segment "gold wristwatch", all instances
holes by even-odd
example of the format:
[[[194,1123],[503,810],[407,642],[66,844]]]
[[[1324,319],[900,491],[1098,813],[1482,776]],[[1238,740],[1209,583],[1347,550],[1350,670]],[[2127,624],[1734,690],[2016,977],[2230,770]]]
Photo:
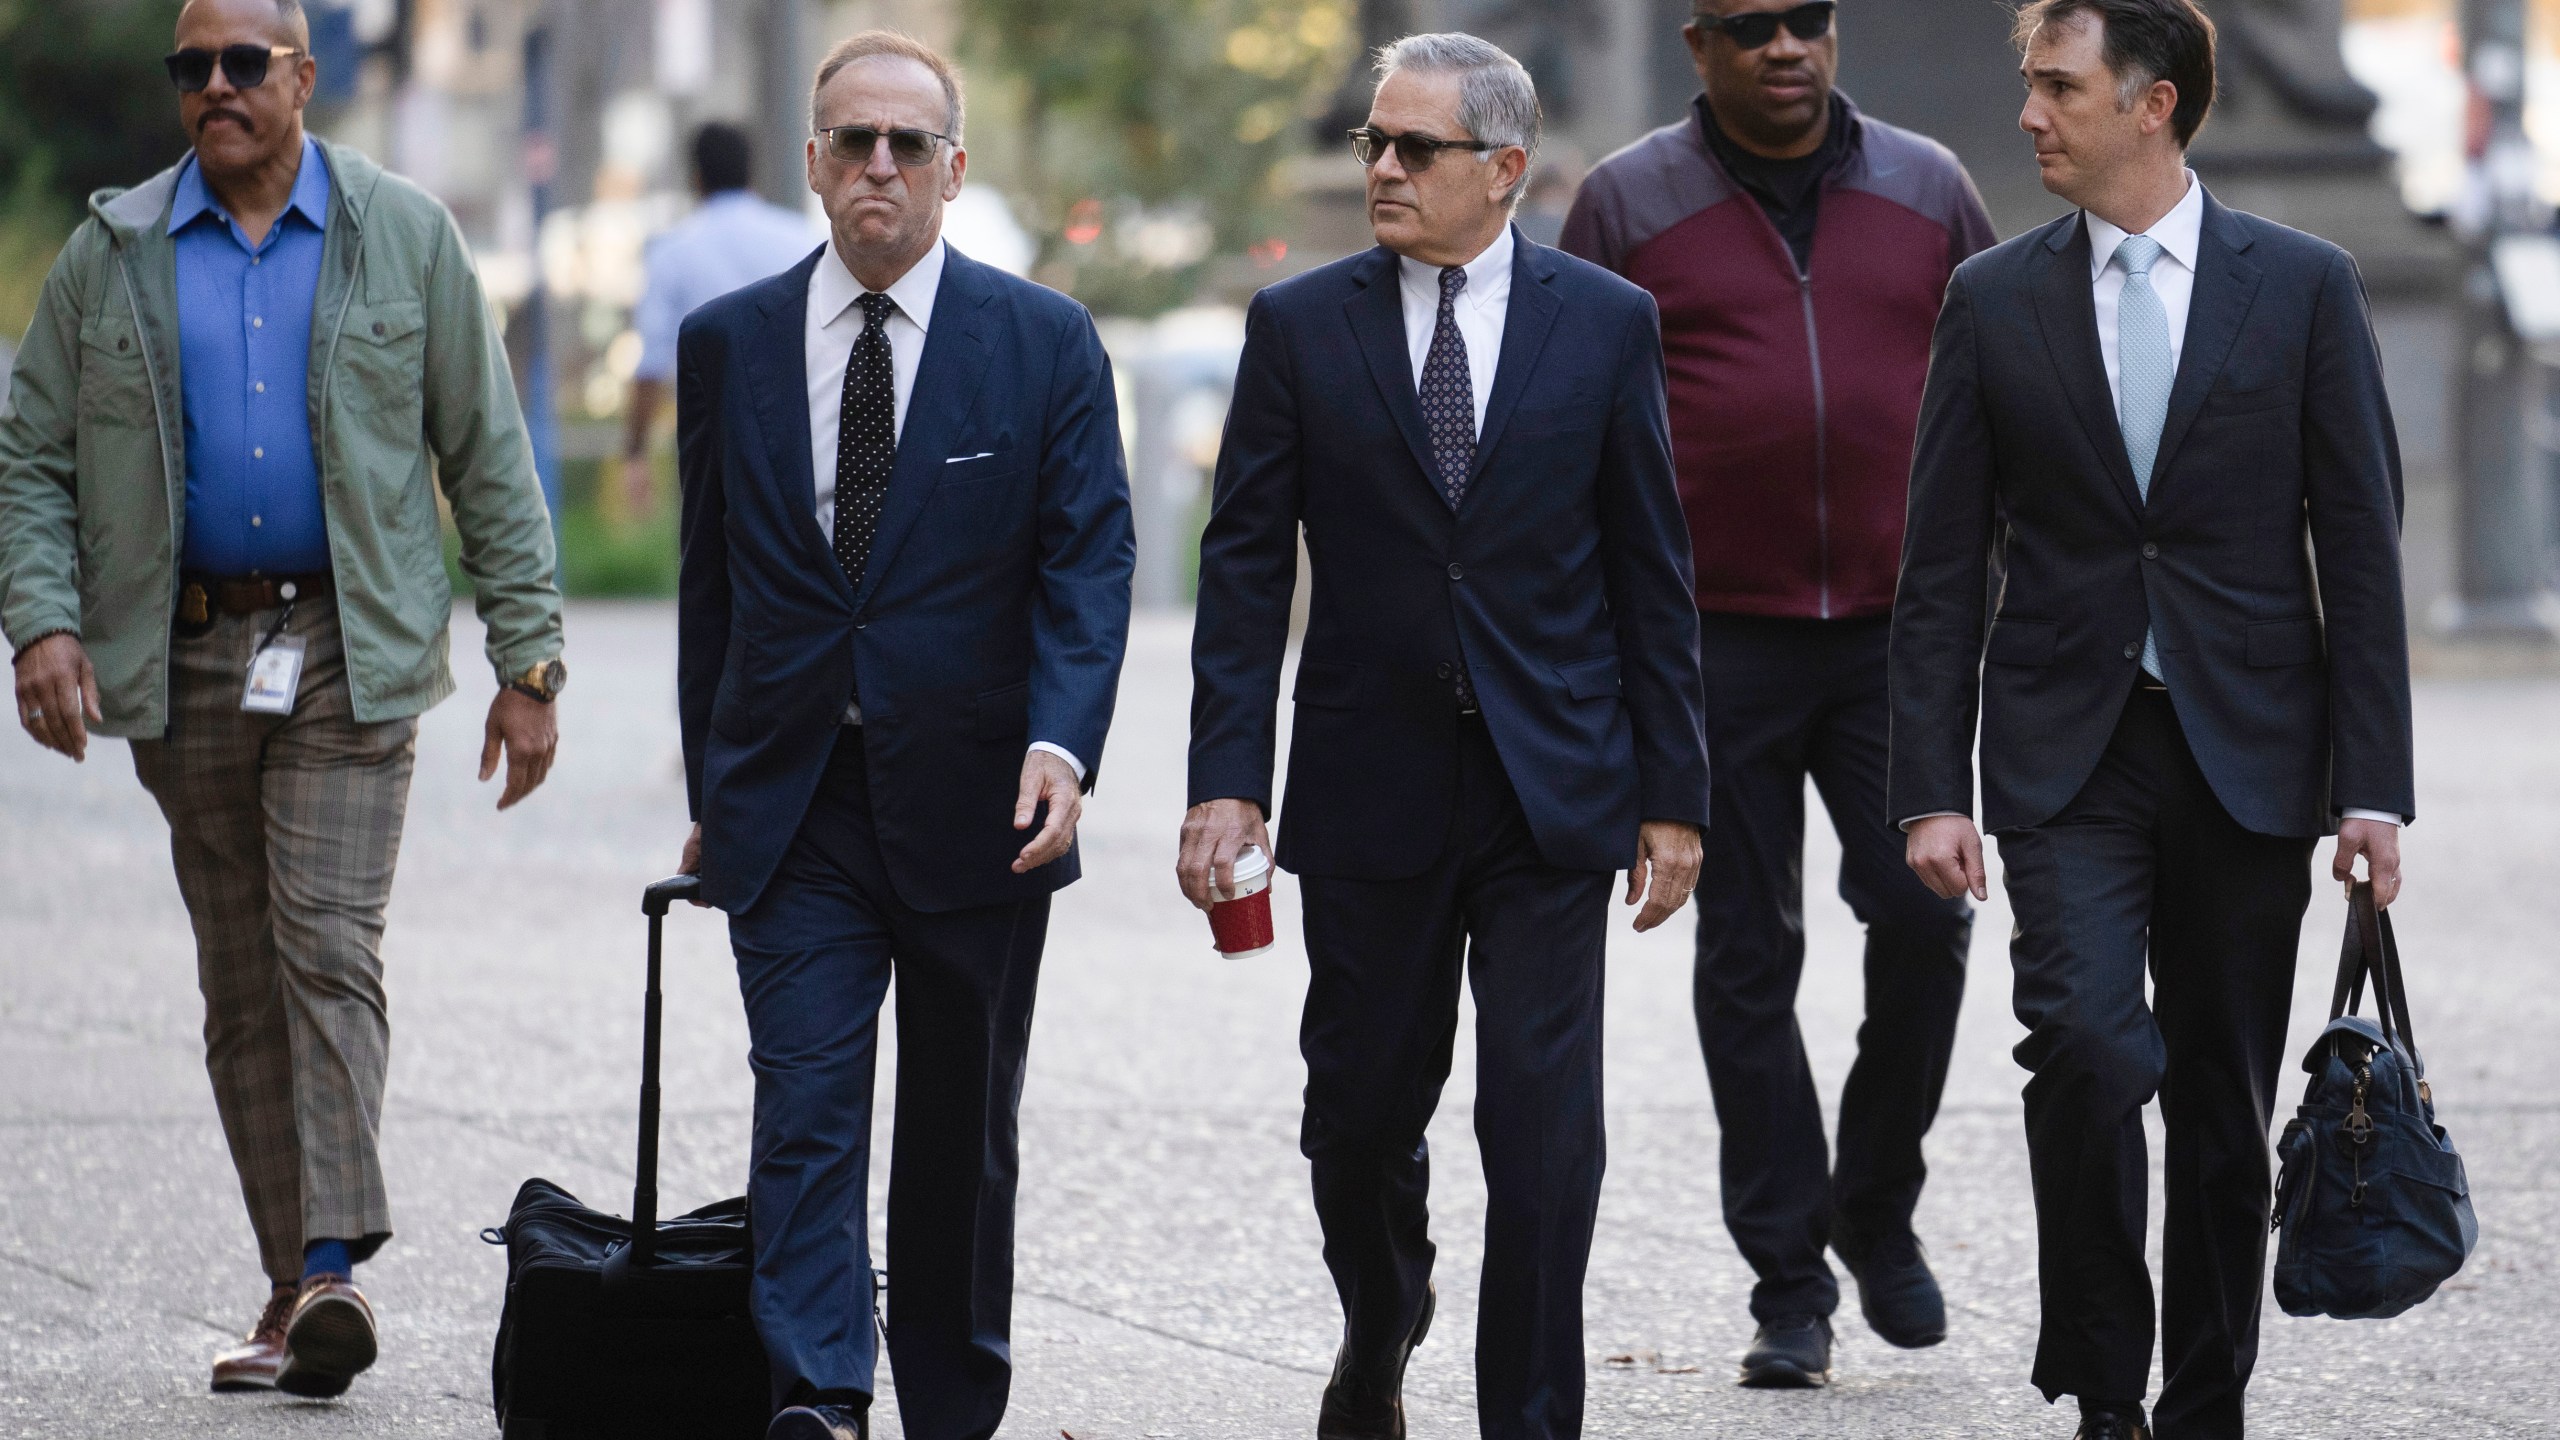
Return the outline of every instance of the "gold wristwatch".
[[[545,704],[551,703],[565,685],[567,670],[564,662],[557,658],[537,663],[509,682],[507,687]]]

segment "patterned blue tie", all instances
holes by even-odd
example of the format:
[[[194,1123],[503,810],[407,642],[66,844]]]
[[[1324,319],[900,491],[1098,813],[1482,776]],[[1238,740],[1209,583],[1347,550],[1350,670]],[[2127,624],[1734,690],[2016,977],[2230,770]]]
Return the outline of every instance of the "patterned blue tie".
[[[2157,241],[2145,235],[2132,235],[2121,241],[2113,260],[2127,272],[2118,307],[2119,422],[2136,484],[2146,504],[2175,379],[2167,312],[2150,281],[2150,272],[2165,251]],[[2153,629],[2146,628],[2141,658],[2142,669],[2156,679],[2164,679]]]
[[[1462,500],[1475,456],[1477,442],[1473,388],[1465,342],[1456,322],[1454,305],[1469,279],[1463,267],[1446,267],[1440,271],[1440,295],[1435,328],[1419,384],[1419,396],[1440,481],[1453,508]]]

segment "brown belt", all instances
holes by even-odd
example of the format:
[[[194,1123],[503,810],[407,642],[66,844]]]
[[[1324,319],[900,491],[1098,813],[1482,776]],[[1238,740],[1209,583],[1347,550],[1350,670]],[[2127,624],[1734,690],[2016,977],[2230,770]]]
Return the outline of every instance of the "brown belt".
[[[185,624],[205,624],[216,614],[243,616],[279,608],[289,602],[333,593],[333,576],[326,571],[299,575],[231,577],[193,576],[183,578],[178,605],[178,619]]]

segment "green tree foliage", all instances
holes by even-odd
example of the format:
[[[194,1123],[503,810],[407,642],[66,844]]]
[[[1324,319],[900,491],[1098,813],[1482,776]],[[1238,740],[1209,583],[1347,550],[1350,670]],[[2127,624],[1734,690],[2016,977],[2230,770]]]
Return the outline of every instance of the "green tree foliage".
[[[98,187],[135,184],[168,165],[185,148],[176,103],[159,58],[168,51],[181,0],[0,0],[0,334],[22,334],[50,258],[84,213],[87,196]]]
[[[1276,177],[1356,55],[1357,23],[1354,0],[963,0],[964,48],[972,60],[981,116],[1002,132],[982,154],[1040,242],[1040,274],[1102,310],[1147,314],[1187,300],[1208,267],[1267,238],[1282,216]]]

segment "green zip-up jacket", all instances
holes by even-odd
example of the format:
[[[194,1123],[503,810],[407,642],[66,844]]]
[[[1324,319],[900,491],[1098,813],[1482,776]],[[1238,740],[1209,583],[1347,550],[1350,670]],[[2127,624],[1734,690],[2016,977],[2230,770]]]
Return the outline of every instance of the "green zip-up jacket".
[[[442,558],[435,486],[451,505],[492,664],[502,682],[562,653],[553,536],[501,340],[462,237],[440,202],[351,149],[322,142],[333,190],[311,336],[308,401],[355,717],[366,724],[419,714],[452,693],[447,640],[452,598]],[[184,539],[185,463],[174,240],[166,233],[179,170],[174,166],[136,189],[101,191],[49,274],[10,379],[10,408],[0,423],[0,621],[13,653],[49,632],[76,631],[96,668],[105,735],[156,739],[167,729],[169,650]]]

